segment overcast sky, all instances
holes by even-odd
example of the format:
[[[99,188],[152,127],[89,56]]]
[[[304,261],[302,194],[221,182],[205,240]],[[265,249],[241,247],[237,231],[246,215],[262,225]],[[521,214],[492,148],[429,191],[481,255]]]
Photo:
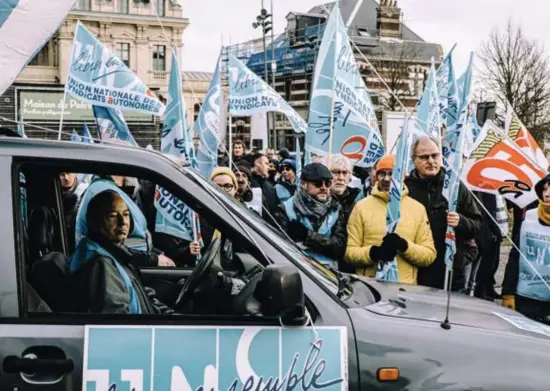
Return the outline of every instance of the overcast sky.
[[[489,34],[494,27],[504,27],[511,16],[515,22],[521,23],[527,36],[541,40],[550,50],[550,35],[548,31],[550,4],[549,0],[531,0],[522,2],[513,0],[397,0],[403,11],[404,22],[426,41],[440,43],[446,52],[454,43],[458,43],[455,53],[455,65],[459,75],[467,65],[470,51],[478,49],[481,43]],[[261,8],[262,0],[181,0],[184,16],[190,20],[190,25],[184,33],[183,69],[187,70],[212,72],[223,41],[225,45],[261,37],[261,31],[252,29],[252,23]],[[314,6],[323,3],[323,0],[273,0],[275,33],[283,32],[286,25],[285,17],[290,11],[307,12]],[[265,0],[266,7],[270,7],[270,0]]]

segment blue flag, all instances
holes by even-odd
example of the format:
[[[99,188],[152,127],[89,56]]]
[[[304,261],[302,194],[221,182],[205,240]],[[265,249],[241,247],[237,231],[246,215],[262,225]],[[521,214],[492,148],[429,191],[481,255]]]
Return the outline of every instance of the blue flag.
[[[14,83],[19,74],[49,40],[58,29],[74,4],[76,0],[56,0],[54,7],[50,1],[0,0],[0,71],[0,96]]]
[[[71,139],[72,142],[82,142],[83,140],[81,136],[77,133],[75,129],[73,129]]]
[[[456,212],[457,208],[459,191],[461,179],[460,178],[462,166],[466,134],[469,131],[464,127],[468,122],[468,117],[470,113],[469,107],[472,83],[473,52],[470,57],[470,62],[463,79],[462,95],[460,97],[461,106],[459,118],[455,131],[447,134],[446,139],[448,150],[447,167],[444,180],[443,195],[447,198],[449,205],[449,212]],[[445,263],[451,269],[456,252],[456,240],[454,228],[448,226],[446,234],[446,242]]]
[[[349,42],[349,37],[340,13],[339,6],[335,5],[326,26],[318,56],[312,86],[312,91],[305,150],[322,156],[329,154],[341,154],[350,159],[354,165],[365,167],[372,167],[378,159],[384,155],[385,151],[379,129],[375,111],[363,80],[357,66],[354,54]]]
[[[271,87],[255,74],[243,63],[233,55],[229,53],[229,66],[228,70],[229,80],[229,111],[232,115],[241,116],[251,116],[255,114],[270,112],[279,112],[285,114],[289,120],[295,132],[299,133],[303,133],[307,131],[307,124],[293,108]]]
[[[84,123],[82,129],[83,135],[82,137],[84,142],[89,143],[94,143],[93,138],[87,125],[87,123]]]
[[[198,149],[196,153],[196,161],[198,170],[206,177],[209,178],[214,168],[217,167],[218,147],[222,131],[220,127],[222,123],[220,116],[224,112],[221,108],[222,101],[221,96],[223,92],[221,86],[220,68],[221,56],[217,62],[215,72],[195,124],[195,133],[199,136],[200,140]]]
[[[119,140],[127,144],[134,146],[138,146],[130,131],[121,111],[120,110],[108,107],[104,107],[93,105],[93,112],[95,117],[101,140],[106,141],[111,141]]]
[[[444,159],[448,158],[451,146],[448,144],[453,137],[457,137],[453,135],[456,130],[459,114],[459,98],[452,57],[454,46],[444,60],[437,72],[437,89],[439,94],[440,112],[441,122],[446,126],[445,135],[443,141],[442,150]]]
[[[193,165],[195,161],[193,145],[190,139],[190,131],[186,113],[185,104],[182,93],[182,83],[177,58],[177,51],[172,48],[172,61],[168,93],[168,100],[164,120],[164,126],[161,137],[161,150],[165,153],[185,160]],[[155,231],[174,236],[187,241],[192,241],[197,239],[194,213],[191,209],[165,189],[157,185],[154,204],[157,210],[156,216]]]
[[[118,58],[113,54],[79,22],[77,22],[69,68],[69,74],[65,88],[68,93],[76,98],[93,105],[133,111],[160,116],[164,113],[165,107],[146,85]]]
[[[407,114],[402,132],[397,145],[397,152],[394,167],[392,173],[392,180],[390,188],[390,197],[388,203],[386,221],[387,234],[395,232],[398,223],[401,215],[401,205],[403,188],[406,169],[411,146],[413,133],[409,128],[409,117]],[[399,281],[397,261],[395,259],[385,264],[379,263],[376,278],[381,280],[392,281]]]
[[[432,64],[424,93],[418,105],[417,111],[417,115],[414,128],[413,138],[413,142],[423,136],[428,136],[436,140],[439,146],[441,143],[441,129],[440,106],[434,62],[432,57]],[[408,172],[410,173],[415,167],[411,155],[408,158],[409,163]]]

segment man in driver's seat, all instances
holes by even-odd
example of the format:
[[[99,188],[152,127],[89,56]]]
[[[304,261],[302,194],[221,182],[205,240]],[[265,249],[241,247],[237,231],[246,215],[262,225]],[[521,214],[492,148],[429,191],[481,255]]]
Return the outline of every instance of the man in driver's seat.
[[[145,263],[141,261],[137,262],[132,257],[157,256],[147,253],[129,249],[122,244],[127,237],[131,228],[131,215],[128,207],[122,198],[115,191],[103,191],[90,200],[86,213],[87,226],[88,230],[87,235],[80,240],[74,253],[69,262],[69,270],[72,274],[75,292],[80,299],[82,306],[81,310],[94,313],[113,313],[146,314],[157,313],[140,279],[138,270],[132,265]],[[157,264],[152,260],[149,264]]]
[[[80,241],[75,252],[69,261],[69,271],[71,272],[74,292],[81,305],[78,312],[137,314],[149,314],[170,313],[174,312],[154,298],[154,291],[145,288],[136,265],[146,265],[157,264],[155,259],[147,260],[143,257],[158,257],[152,253],[130,249],[123,244],[131,229],[131,215],[128,207],[120,195],[114,191],[103,191],[90,200],[86,214],[87,226],[87,234]],[[215,277],[219,270],[212,269],[216,283],[210,285],[213,289],[212,294],[218,293],[222,295],[226,292],[231,293],[232,284],[230,278],[219,279]]]

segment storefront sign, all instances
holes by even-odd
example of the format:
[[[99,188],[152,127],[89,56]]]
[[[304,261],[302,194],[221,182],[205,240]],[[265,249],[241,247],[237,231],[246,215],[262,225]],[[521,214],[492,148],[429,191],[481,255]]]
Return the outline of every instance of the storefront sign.
[[[59,121],[61,117],[63,98],[63,90],[27,90],[19,89],[18,107],[22,116],[23,121],[28,122]],[[78,122],[89,121],[95,121],[92,109],[92,105],[75,99],[69,95],[67,95],[63,114],[64,122],[69,122],[74,121]],[[150,115],[142,114],[131,111],[122,111],[126,122],[135,122],[152,123],[154,118]]]

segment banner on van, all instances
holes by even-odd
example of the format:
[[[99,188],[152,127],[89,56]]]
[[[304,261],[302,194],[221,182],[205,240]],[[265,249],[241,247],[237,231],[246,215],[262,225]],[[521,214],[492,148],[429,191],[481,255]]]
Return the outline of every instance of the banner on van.
[[[122,390],[164,391],[227,390],[256,390],[260,389],[306,391],[310,390],[337,391],[348,390],[347,330],[343,327],[295,328],[269,327],[132,327],[86,326],[83,372],[83,390],[91,391]]]

